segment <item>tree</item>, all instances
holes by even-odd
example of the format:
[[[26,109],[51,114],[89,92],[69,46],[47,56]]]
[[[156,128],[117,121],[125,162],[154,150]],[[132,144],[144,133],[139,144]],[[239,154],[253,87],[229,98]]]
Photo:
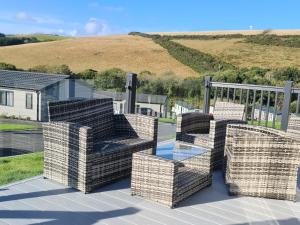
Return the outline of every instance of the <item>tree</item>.
[[[0,62],[0,69],[3,70],[17,70],[16,66],[11,64],[3,63],[5,62]]]
[[[126,77],[126,72],[118,68],[114,68],[99,73],[96,75],[95,84],[96,87],[104,90],[111,89],[113,89],[117,91],[125,91]]]

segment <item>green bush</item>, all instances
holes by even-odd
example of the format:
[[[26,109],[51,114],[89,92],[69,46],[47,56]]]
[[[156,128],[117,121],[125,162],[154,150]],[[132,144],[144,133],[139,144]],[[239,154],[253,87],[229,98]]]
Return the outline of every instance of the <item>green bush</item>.
[[[57,74],[61,74],[72,75],[72,71],[70,69],[67,65],[63,64],[64,65],[52,65],[54,66],[48,65],[40,65],[30,68],[29,71],[34,72],[48,73]]]
[[[21,37],[0,35],[0,46],[18,45],[21,44],[32,43],[39,42],[37,38],[33,37]]]
[[[90,69],[86,69],[88,70],[85,70],[75,75],[76,78],[83,79],[95,79],[96,76],[98,72],[96,70]]]
[[[298,83],[300,82],[300,70],[294,67],[286,67],[288,68],[283,68],[277,69],[274,71],[273,76],[276,80],[281,81],[285,81],[290,80],[295,82]]]
[[[0,62],[0,69],[3,70],[17,70],[16,66],[11,64],[3,63],[5,62]]]
[[[122,70],[117,68],[113,68],[102,72],[99,72],[96,76],[95,80],[95,84],[96,88],[102,89],[104,90],[113,89],[117,91],[125,91],[126,77],[126,72]]]
[[[263,34],[259,35],[256,35],[247,37],[245,40],[246,42],[251,43],[263,45],[267,45],[284,46],[289,47],[300,48],[300,36],[298,35],[290,35],[280,36],[273,34]]]

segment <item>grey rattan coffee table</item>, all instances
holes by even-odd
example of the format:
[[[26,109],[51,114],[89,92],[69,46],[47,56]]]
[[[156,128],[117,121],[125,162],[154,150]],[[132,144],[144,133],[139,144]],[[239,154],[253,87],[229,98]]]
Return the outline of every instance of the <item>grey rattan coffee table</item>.
[[[178,203],[196,192],[210,185],[212,180],[211,165],[211,150],[183,142],[167,142],[158,146],[156,152],[152,155],[148,153],[152,151],[141,151],[133,154],[132,176],[131,185],[131,191],[132,195],[137,195],[166,205],[172,208]]]

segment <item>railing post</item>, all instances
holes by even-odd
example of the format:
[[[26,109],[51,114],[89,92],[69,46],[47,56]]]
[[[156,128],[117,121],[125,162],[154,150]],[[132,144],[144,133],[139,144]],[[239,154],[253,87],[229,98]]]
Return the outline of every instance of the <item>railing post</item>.
[[[137,81],[137,74],[132,73],[128,73],[127,75],[126,86],[126,98],[125,109],[125,113],[127,113],[134,114],[135,112],[136,91]]]
[[[289,115],[290,109],[291,95],[293,82],[291,81],[287,81],[285,86],[284,89],[284,99],[282,111],[281,124],[281,130],[286,130],[288,126]]]
[[[212,78],[210,76],[206,76],[205,79],[205,90],[204,94],[203,109],[203,113],[209,113],[210,104],[210,100],[211,84]]]

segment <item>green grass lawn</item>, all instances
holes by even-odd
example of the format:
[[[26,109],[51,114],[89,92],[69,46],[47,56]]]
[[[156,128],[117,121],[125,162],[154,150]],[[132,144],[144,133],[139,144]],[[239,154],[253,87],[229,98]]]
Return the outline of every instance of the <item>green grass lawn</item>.
[[[275,121],[275,129],[280,129],[281,125],[281,122],[279,121]],[[272,127],[272,121],[268,121],[267,127],[273,128]],[[265,121],[261,121],[260,126],[265,126]],[[253,125],[259,125],[258,121],[253,121]],[[252,124],[251,121],[246,122],[251,125]]]
[[[164,123],[176,123],[176,120],[171,118],[158,118],[158,121]]]
[[[21,130],[33,130],[38,128],[38,125],[32,124],[22,124],[6,123],[0,123],[0,131],[4,131]]]
[[[43,152],[39,152],[35,153],[25,154],[24,155],[12,157],[6,157],[0,158],[0,185],[8,184],[9,183],[14,182],[28,178],[42,174],[43,170]]]

